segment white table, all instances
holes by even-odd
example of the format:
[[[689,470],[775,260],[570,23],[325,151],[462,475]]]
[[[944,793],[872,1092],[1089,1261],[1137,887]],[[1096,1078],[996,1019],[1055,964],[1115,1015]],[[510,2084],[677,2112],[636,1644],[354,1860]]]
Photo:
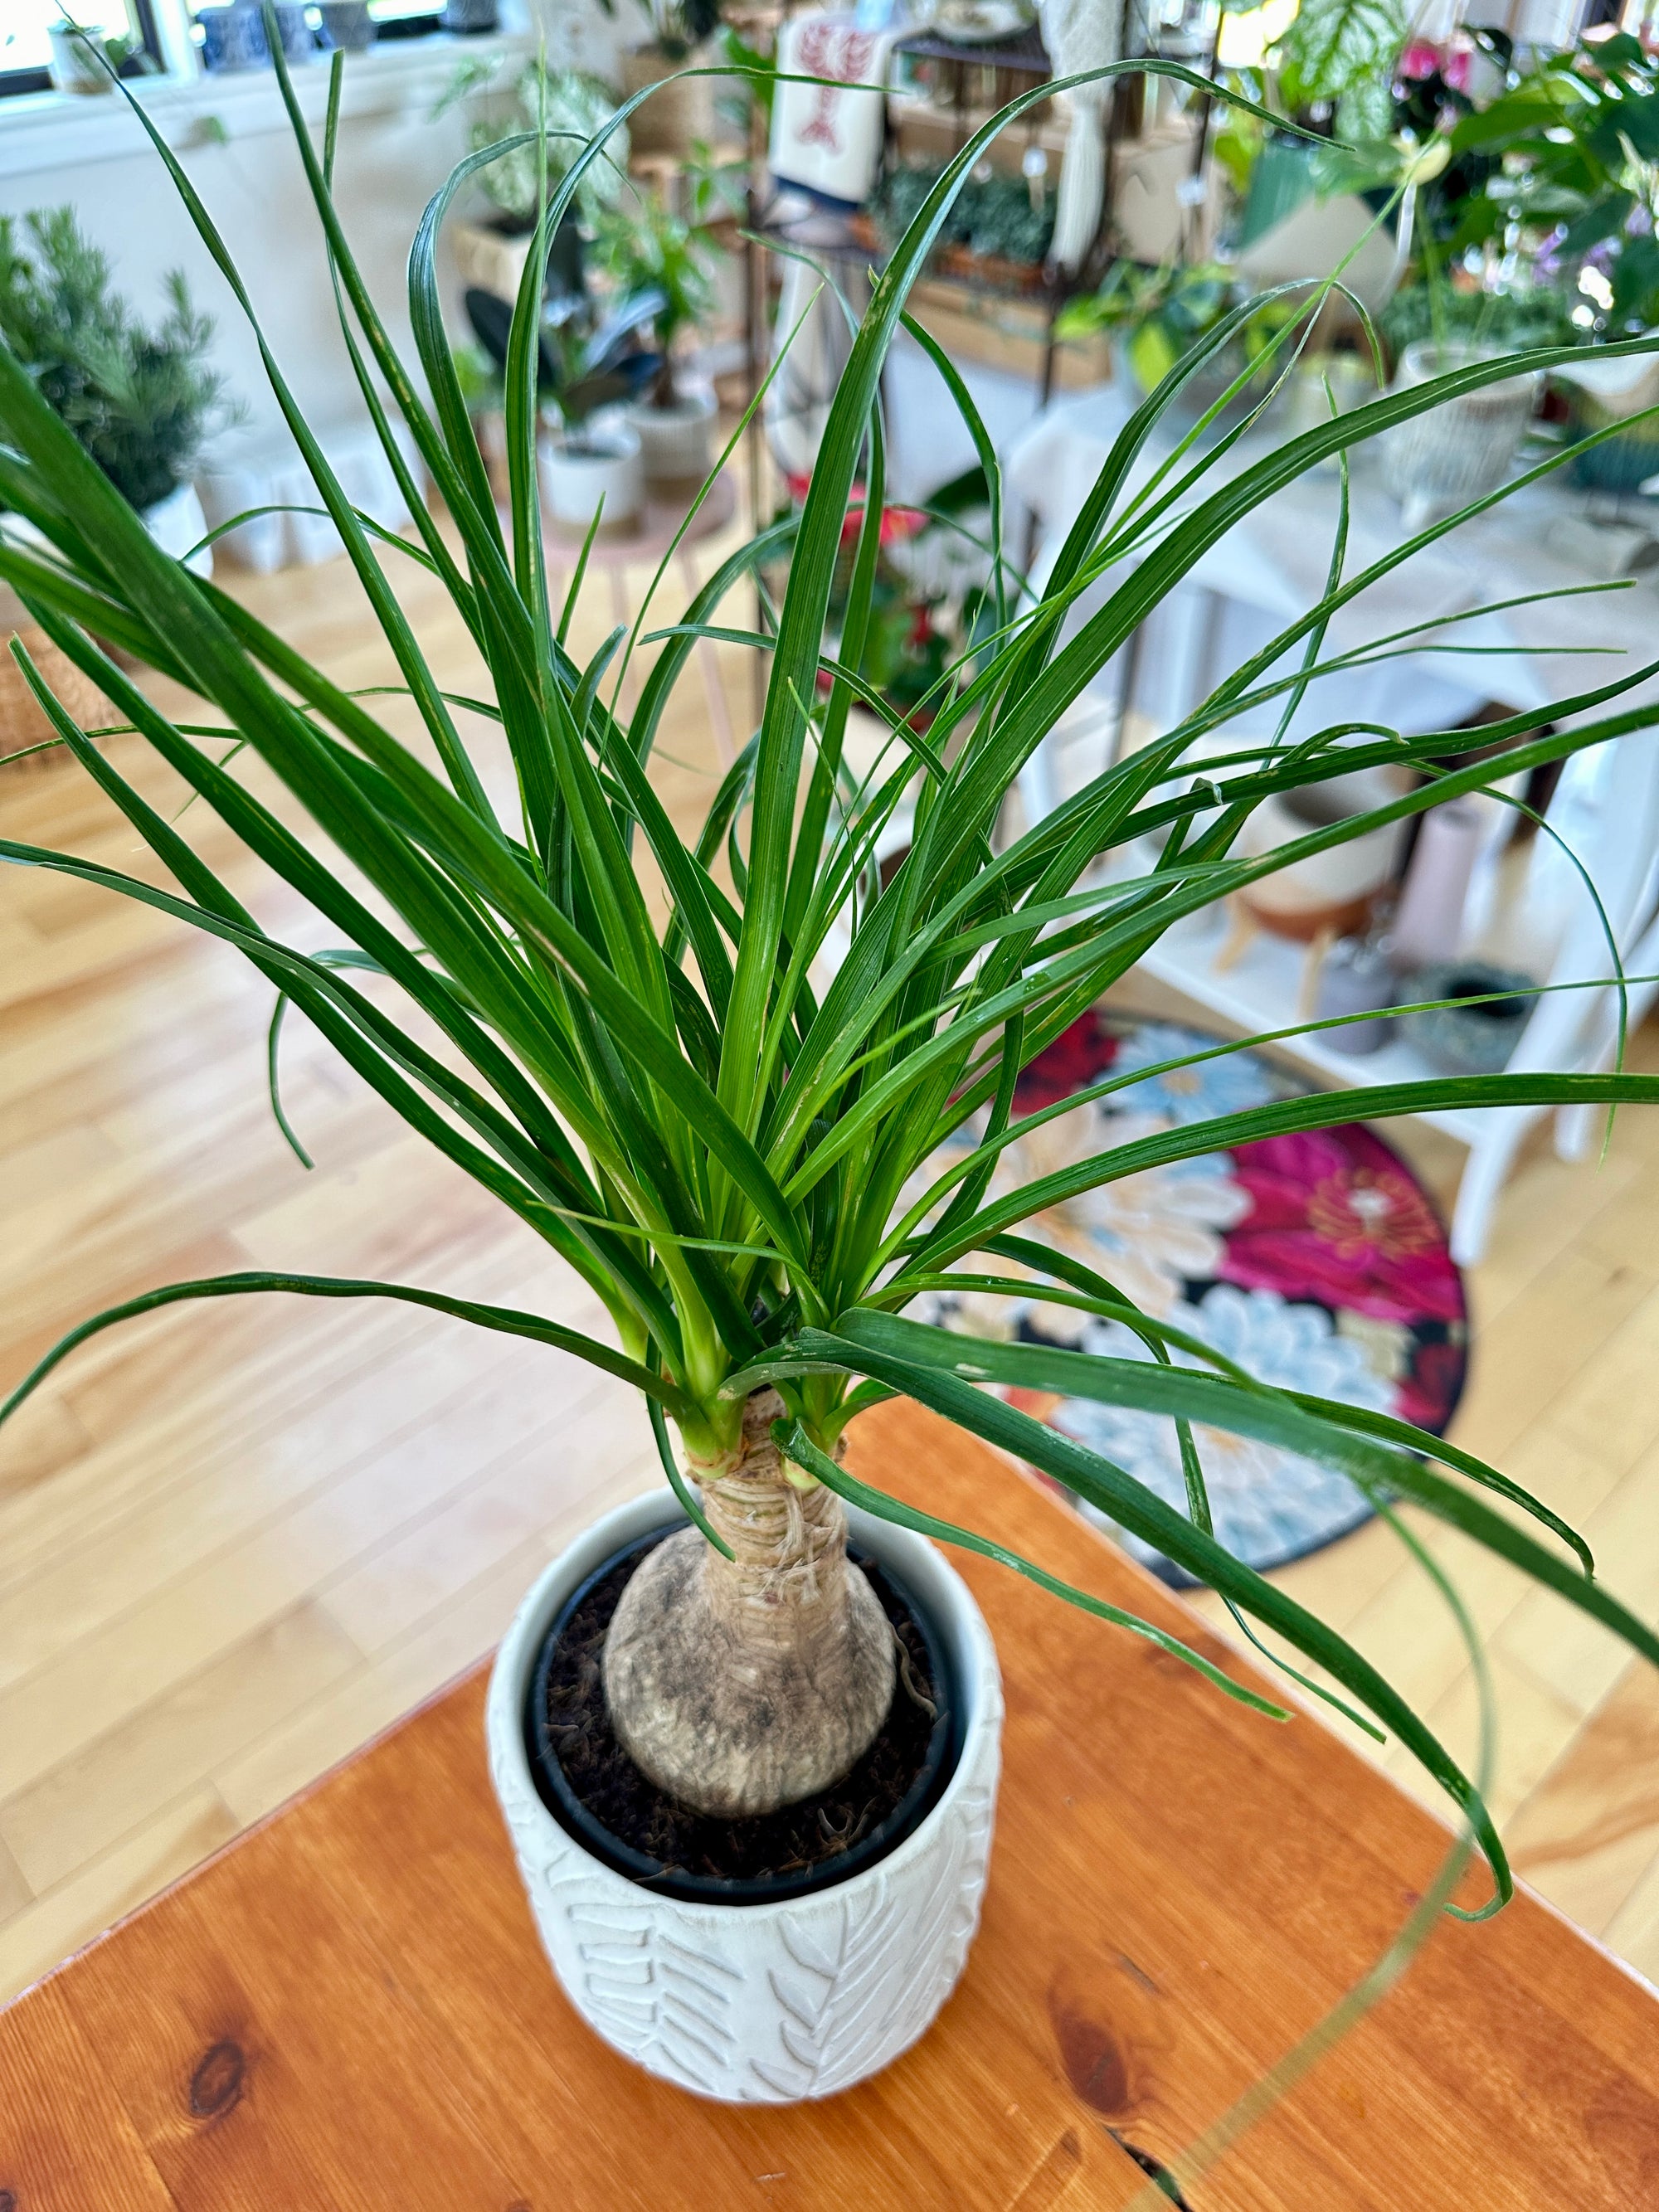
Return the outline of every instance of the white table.
[[[1598,550],[1585,527],[1585,500],[1560,477],[1521,493],[1423,552],[1339,612],[1329,627],[1326,658],[1420,622],[1432,623],[1421,652],[1315,683],[1291,726],[1293,738],[1340,721],[1365,720],[1416,734],[1455,727],[1492,699],[1551,720],[1557,702],[1659,654],[1659,598],[1650,583],[1453,621],[1486,605],[1595,581],[1586,558]],[[1176,726],[1231,672],[1323,594],[1338,516],[1339,482],[1334,469],[1306,476],[1263,505],[1210,550],[1031,763],[1021,785],[1028,817],[1040,819],[1076,781],[1105,766],[1128,711],[1155,731]],[[1550,826],[1588,870],[1608,914],[1626,972],[1646,975],[1659,966],[1659,732],[1643,732],[1574,757],[1550,806]],[[1296,1021],[1302,949],[1264,933],[1235,964],[1217,968],[1225,919],[1212,909],[1176,927],[1142,963],[1146,970],[1248,1032]],[[1008,491],[1037,518],[1039,576],[1065,538],[1128,410],[1109,386],[1054,407],[1022,438],[1008,459]],[[1494,1200],[1524,1135],[1545,1108],[1489,1108],[1426,1115],[1470,1148],[1453,1226],[1454,1255],[1468,1263],[1483,1250]],[[1616,1034],[1616,996],[1610,989],[1543,994],[1510,1063],[1511,1070],[1571,1070],[1607,1064]],[[1547,981],[1605,977],[1611,965],[1595,907],[1553,839],[1534,848],[1539,899],[1559,906]],[[1399,514],[1363,447],[1353,465],[1346,574],[1351,576],[1402,539]],[[1397,1040],[1358,1062],[1313,1036],[1284,1046],[1310,1071],[1338,1082],[1392,1082],[1433,1073],[1409,1043]],[[1592,1115],[1577,1109],[1558,1119],[1558,1147],[1575,1157],[1590,1143]],[[1281,708],[1276,702],[1231,722],[1215,742],[1270,734]],[[1268,449],[1271,437],[1256,435],[1220,459],[1231,475]],[[1499,845],[1518,817],[1498,807],[1484,875],[1490,884]],[[1067,635],[1105,599],[1109,582],[1079,599]],[[1631,989],[1632,1022],[1652,1003],[1655,985]],[[1650,678],[1620,703],[1659,700],[1659,680]],[[1136,483],[1169,448],[1148,454]],[[1624,663],[1587,649],[1620,648]]]

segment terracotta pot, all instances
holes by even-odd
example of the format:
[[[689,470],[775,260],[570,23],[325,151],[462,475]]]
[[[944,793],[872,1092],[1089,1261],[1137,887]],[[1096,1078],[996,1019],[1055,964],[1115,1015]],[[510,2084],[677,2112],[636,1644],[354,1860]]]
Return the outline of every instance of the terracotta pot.
[[[4,586],[0,585],[0,757],[46,743],[57,735],[7,648],[11,633],[18,635],[58,701],[82,728],[118,720],[105,696],[27,617],[19,600]],[[213,572],[212,548],[196,550],[208,526],[194,485],[186,483],[141,515],[156,544],[198,574],[210,578]],[[6,517],[6,531],[15,540],[42,542],[39,532],[18,515]],[[12,765],[22,768],[53,765],[69,757],[61,745]],[[128,655],[109,649],[120,665],[136,666]]]
[[[597,1858],[549,1810],[535,1787],[526,1736],[536,1656],[568,1596],[617,1553],[670,1517],[661,1493],[635,1499],[604,1516],[541,1575],[506,1635],[492,1672],[486,1719],[490,1770],[543,1942],[567,1996],[593,2031],[641,2067],[684,2088],[722,2102],[786,2104],[831,2094],[887,2066],[924,2033],[957,1982],[978,1921],[988,1860],[1000,1759],[1002,1694],[994,1649],[981,1615],[963,1582],[933,1545],[850,1508],[849,1535],[896,1576],[926,1610],[949,1658],[962,1714],[955,1765],[933,1808],[892,1853],[839,1882],[775,1902],[718,1903],[676,1898],[641,1886]]]

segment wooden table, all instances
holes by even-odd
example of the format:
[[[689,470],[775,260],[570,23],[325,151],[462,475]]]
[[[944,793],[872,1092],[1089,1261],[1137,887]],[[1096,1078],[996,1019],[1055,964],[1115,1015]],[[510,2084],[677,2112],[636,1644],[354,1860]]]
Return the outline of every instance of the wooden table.
[[[1445,1846],[1432,1821],[1308,1718],[1282,1729],[1241,1711],[1152,1648],[1062,1607],[1002,1569],[962,1562],[995,1632],[1007,1680],[1006,1763],[984,1924],[962,1986],[928,2037],[883,2076],[824,2105],[781,2111],[709,2106],[655,2082],[610,2052],[569,2012],[540,1954],[484,1771],[481,1673],[465,1678],[0,2014],[0,2212],[697,2212],[745,2205],[879,2212],[890,2208],[1118,2208],[1286,2048],[1381,1951]],[[1400,1989],[1194,2191],[1192,2212],[1643,2208],[1659,2203],[1659,2006],[1646,1987],[1525,1896],[1492,1925],[1443,1924]],[[1102,1594],[1164,1620],[1219,1659],[1224,1649],[1189,1613],[1025,1478],[911,1407],[896,1404],[860,1422],[851,1463],[959,1521],[988,1528]]]

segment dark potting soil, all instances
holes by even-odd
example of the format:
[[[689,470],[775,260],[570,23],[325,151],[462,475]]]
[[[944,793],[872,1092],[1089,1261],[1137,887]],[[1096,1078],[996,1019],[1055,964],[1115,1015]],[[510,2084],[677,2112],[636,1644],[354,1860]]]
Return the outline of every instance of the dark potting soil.
[[[863,1568],[896,1632],[904,1654],[887,1718],[872,1747],[842,1781],[822,1794],[767,1815],[732,1820],[700,1815],[682,1807],[652,1784],[622,1748],[611,1728],[599,1672],[604,1639],[626,1583],[645,1554],[635,1551],[598,1580],[573,1613],[551,1656],[547,1681],[548,1742],[573,1793],[613,1837],[669,1869],[693,1875],[746,1881],[799,1872],[835,1858],[870,1833],[897,1808],[923,1769],[933,1725],[935,1695],[925,1641],[908,1607],[872,1562]]]

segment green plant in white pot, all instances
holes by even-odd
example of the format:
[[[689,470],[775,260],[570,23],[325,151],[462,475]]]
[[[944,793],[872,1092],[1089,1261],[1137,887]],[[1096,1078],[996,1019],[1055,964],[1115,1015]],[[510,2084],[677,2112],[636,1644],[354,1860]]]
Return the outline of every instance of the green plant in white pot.
[[[222,378],[209,365],[215,325],[194,308],[181,274],[167,278],[167,313],[159,323],[147,327],[113,287],[109,258],[86,236],[70,206],[0,217],[0,337],[30,374],[41,394],[170,554],[188,552],[207,528],[190,478],[206,437],[229,416]]]
[[[0,492],[51,540],[52,557],[0,548],[0,568],[51,636],[230,830],[328,920],[339,949],[312,954],[266,934],[233,890],[36,684],[64,742],[167,868],[170,885],[9,839],[0,857],[103,885],[239,948],[276,998],[306,1012],[376,1092],[580,1275],[611,1316],[611,1339],[414,1285],[258,1271],[160,1287],[81,1324],[13,1393],[15,1408],[75,1345],[131,1313],[264,1291],[401,1298],[572,1353],[639,1390],[673,1492],[602,1521],[546,1571],[501,1648],[489,1697],[491,1765],[548,1948],[580,2011],[641,2063],[711,2095],[762,2101],[825,2093],[870,2073],[925,2028],[962,1966],[986,1879],[1000,1717],[995,1660],[977,1611],[931,1540],[985,1552],[1267,1716],[1285,1711],[1160,1629],[1060,1583],[983,1531],[953,1528],[840,1456],[849,1422],[896,1392],[1048,1471],[1322,1670],[1325,1694],[1406,1744],[1449,1794],[1506,1897],[1510,1869],[1481,1794],[1400,1693],[1339,1633],[1231,1554],[1212,1534],[1194,1424],[1267,1440],[1336,1466],[1379,1502],[1405,1498],[1518,1566],[1656,1661],[1659,1640],[1593,1579],[1585,1547],[1548,1509],[1474,1456],[1382,1414],[1265,1387],[1029,1231],[1043,1206],[1134,1172],[1272,1133],[1455,1104],[1655,1099],[1659,1079],[1620,1073],[1449,1079],[1282,1100],[1139,1137],[992,1196],[998,1159],[1043,1115],[1015,1112],[1015,1076],[1179,918],[1285,866],[1485,781],[1482,763],[1248,860],[1237,835],[1257,803],[1379,763],[1441,762],[1508,730],[1238,744],[1191,783],[1188,749],[1263,696],[1300,696],[1333,608],[1409,553],[1402,547],[1340,583],[1190,716],[1000,849],[993,836],[1012,781],[1066,705],[1229,526],[1310,465],[1515,365],[1478,363],[1433,386],[1391,393],[1213,483],[1213,447],[1131,495],[1128,471],[1184,379],[1235,336],[1224,318],[1132,417],[1038,595],[994,564],[997,629],[943,681],[927,736],[885,713],[859,672],[884,510],[879,374],[912,282],[994,125],[971,137],[893,253],[854,343],[802,511],[730,557],[665,633],[630,714],[620,714],[622,636],[580,666],[548,586],[535,489],[539,252],[526,263],[506,372],[510,509],[497,517],[445,337],[433,253],[466,161],[427,210],[411,254],[410,305],[429,403],[396,355],[356,266],[329,188],[340,76],[319,151],[279,68],[376,416],[384,379],[448,508],[394,554],[359,523],[268,349],[269,373],[424,726],[416,747],[229,596],[164,557],[9,353],[0,349]],[[760,564],[787,557],[762,719],[691,842],[676,834],[648,775],[653,737],[701,635],[738,627],[722,602]],[[412,556],[442,583],[488,666],[518,803],[499,812],[389,580],[390,562]],[[878,1857],[826,1826],[812,1867],[738,1864],[755,1824],[805,1816],[919,1713],[924,1741]],[[982,1388],[1006,1381],[1146,1410],[1180,1425],[1188,1510]],[[942,1285],[1012,1299],[1041,1297],[1128,1324],[1156,1356],[1136,1361],[947,1334],[905,1314]],[[609,1730],[654,1820],[715,1823],[733,1857],[709,1871],[669,1864],[595,1813],[560,1747]],[[280,817],[109,659],[101,638],[179,682],[261,757],[286,793]],[[1659,706],[1618,706],[1624,676],[1505,757],[1507,773],[1659,720]],[[838,774],[843,728],[854,701],[889,723],[890,759],[854,787]],[[565,1731],[564,1631],[581,1634],[606,1697]],[[915,796],[910,848],[884,883],[871,859],[891,809]],[[857,555],[834,659],[823,628],[850,508]],[[659,927],[635,877],[635,847],[659,869],[671,913]],[[814,982],[814,953],[836,926],[848,949],[827,988]],[[995,544],[1001,502],[990,441],[960,394],[986,461]],[[174,164],[198,228],[234,283],[230,257]],[[550,236],[580,180],[574,165],[540,217]],[[1104,602],[1067,638],[1066,611],[1103,579]]]
[[[715,306],[714,269],[718,249],[659,198],[643,195],[615,210],[599,228],[598,261],[625,295],[649,291],[659,301],[652,322],[653,337],[662,364],[642,395],[629,405],[629,420],[641,440],[647,477],[659,483],[696,489],[708,474],[717,404],[711,382],[689,377],[675,350],[688,334],[707,325]]]

